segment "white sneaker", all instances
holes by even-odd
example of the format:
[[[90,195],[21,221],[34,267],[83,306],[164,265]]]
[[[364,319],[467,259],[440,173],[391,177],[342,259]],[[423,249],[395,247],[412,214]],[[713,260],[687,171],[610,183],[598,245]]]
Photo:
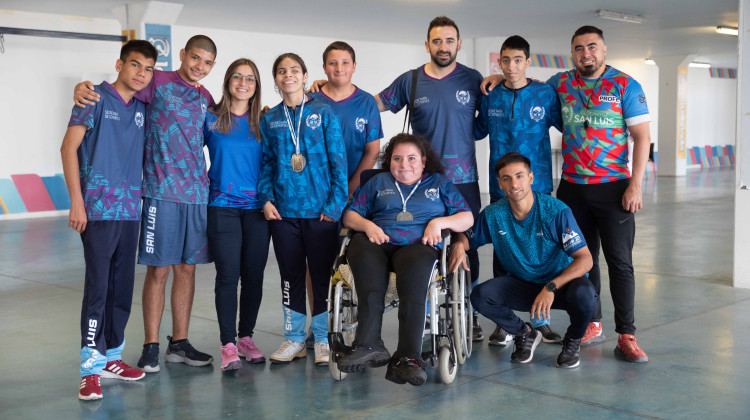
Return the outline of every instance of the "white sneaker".
[[[306,349],[304,343],[299,343],[286,340],[281,345],[279,349],[272,354],[269,358],[271,362],[277,364],[288,363],[297,358],[306,357]],[[316,348],[316,355],[317,353],[317,346]]]
[[[328,343],[322,343],[316,342],[314,345],[315,360],[315,364],[319,366],[327,366],[329,362],[330,350]]]

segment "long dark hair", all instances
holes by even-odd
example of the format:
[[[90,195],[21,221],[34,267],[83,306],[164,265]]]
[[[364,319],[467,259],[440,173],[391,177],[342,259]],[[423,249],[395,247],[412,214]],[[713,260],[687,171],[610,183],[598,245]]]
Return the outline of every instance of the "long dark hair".
[[[401,133],[393,137],[389,142],[380,158],[380,164],[382,169],[390,171],[390,164],[393,152],[396,146],[403,144],[412,144],[419,150],[421,155],[426,158],[424,172],[444,174],[444,168],[440,158],[428,142],[422,137],[418,135]]]
[[[249,106],[248,121],[251,131],[255,134],[257,141],[261,141],[259,129],[259,123],[261,111],[261,85],[260,78],[257,67],[252,60],[245,58],[240,58],[231,63],[225,74],[222,91],[222,99],[211,112],[218,116],[214,126],[214,130],[227,135],[234,126],[234,120],[231,113],[231,95],[229,91],[229,86],[232,76],[236,71],[239,66],[245,65],[249,66],[252,70],[256,79],[255,91],[253,95],[249,100]]]

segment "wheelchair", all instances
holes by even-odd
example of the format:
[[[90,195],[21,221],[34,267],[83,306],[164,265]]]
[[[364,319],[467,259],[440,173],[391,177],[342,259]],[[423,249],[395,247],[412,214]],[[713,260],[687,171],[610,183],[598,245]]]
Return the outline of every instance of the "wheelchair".
[[[471,291],[471,278],[461,266],[455,273],[448,273],[447,267],[450,248],[450,231],[442,231],[443,243],[440,257],[433,268],[429,281],[427,318],[429,322],[423,333],[423,347],[422,358],[429,366],[437,366],[440,380],[447,384],[452,383],[455,378],[459,364],[463,364],[472,352],[472,338],[473,328],[471,303],[469,298]],[[337,362],[351,351],[357,328],[357,310],[358,304],[354,281],[345,255],[351,236],[351,230],[344,228],[341,232],[343,240],[338,257],[333,266],[327,301],[328,337],[330,348],[329,372],[335,380],[343,380],[348,374],[339,370]],[[391,273],[388,289],[385,296],[385,312],[398,307],[398,298],[395,285],[395,273]]]

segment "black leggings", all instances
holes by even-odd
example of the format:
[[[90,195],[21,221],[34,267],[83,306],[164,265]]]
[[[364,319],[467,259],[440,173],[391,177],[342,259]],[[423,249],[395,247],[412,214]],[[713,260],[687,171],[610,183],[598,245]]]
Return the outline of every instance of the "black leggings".
[[[264,270],[268,256],[270,236],[268,224],[261,210],[243,209],[209,206],[207,229],[210,252],[214,259],[216,271],[215,290],[215,302],[222,345],[234,343],[238,333],[236,325],[238,304],[237,293],[238,280],[240,281],[241,291],[239,301],[239,337],[252,336],[262,299]]]
[[[596,184],[576,184],[562,180],[556,196],[570,207],[587,243],[593,259],[593,265],[588,277],[594,285],[597,295],[601,296],[601,281],[599,265],[600,247],[607,263],[610,282],[610,289],[615,311],[615,331],[620,334],[634,334],[636,329],[634,323],[634,304],[635,292],[634,271],[632,263],[632,252],[635,234],[635,215],[623,209],[621,202],[623,195],[629,184],[629,179],[606,183]],[[600,300],[592,318],[592,322],[599,322],[602,317]]]
[[[437,262],[438,252],[435,248],[426,245],[418,244],[399,246],[387,243],[380,245],[372,243],[363,233],[355,233],[347,250],[347,258],[353,273],[359,304],[357,338],[357,344],[375,348],[384,348],[381,333],[385,293],[388,285],[389,271],[395,271],[397,279],[396,283],[399,299],[398,317],[399,321],[398,347],[393,357],[409,357],[421,360],[422,335],[425,321],[425,307],[431,273]]]

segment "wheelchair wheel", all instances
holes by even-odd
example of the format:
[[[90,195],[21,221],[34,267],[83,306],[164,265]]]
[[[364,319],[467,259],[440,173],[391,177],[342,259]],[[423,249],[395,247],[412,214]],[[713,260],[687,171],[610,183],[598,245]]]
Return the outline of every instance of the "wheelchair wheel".
[[[456,357],[459,364],[463,364],[468,357],[470,357],[473,347],[472,338],[473,330],[473,326],[471,314],[472,310],[467,291],[467,278],[465,270],[459,268],[452,276],[451,291],[451,295],[453,318],[453,339],[456,350]]]
[[[440,349],[438,356],[438,371],[440,379],[444,384],[449,384],[453,382],[456,376],[458,365],[457,359],[449,346],[443,345]]]
[[[335,380],[343,380],[347,375],[347,373],[341,372],[338,368],[337,360],[345,353],[344,350],[350,348],[354,339],[357,325],[357,310],[353,300],[353,291],[345,286],[343,282],[339,282],[333,287],[330,306],[329,319],[329,341],[335,340],[336,344],[332,343],[330,359],[328,364],[331,375]],[[331,336],[334,340],[330,340]]]

